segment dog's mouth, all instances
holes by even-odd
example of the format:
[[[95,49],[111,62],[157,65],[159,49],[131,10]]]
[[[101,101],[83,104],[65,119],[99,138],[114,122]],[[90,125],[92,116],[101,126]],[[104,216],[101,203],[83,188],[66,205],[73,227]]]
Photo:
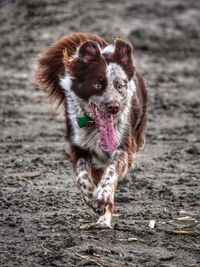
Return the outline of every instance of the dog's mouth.
[[[99,130],[100,136],[100,146],[102,150],[107,152],[115,150],[120,144],[115,132],[114,125],[114,120],[113,115],[110,114],[105,112],[100,111],[94,103],[91,104],[95,120],[95,122]]]

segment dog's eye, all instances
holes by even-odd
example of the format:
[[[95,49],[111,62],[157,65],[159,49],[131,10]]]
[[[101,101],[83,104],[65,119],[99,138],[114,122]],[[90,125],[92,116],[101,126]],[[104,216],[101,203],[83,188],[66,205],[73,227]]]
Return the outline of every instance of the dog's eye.
[[[125,86],[123,84],[119,83],[117,86],[117,88],[118,90],[122,90]]]
[[[94,88],[98,90],[102,89],[102,84],[98,82],[94,82],[93,85]]]

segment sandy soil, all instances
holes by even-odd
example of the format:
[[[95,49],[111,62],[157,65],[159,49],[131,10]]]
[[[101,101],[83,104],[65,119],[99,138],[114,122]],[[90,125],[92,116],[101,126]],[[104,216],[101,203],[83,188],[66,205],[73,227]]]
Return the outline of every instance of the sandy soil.
[[[5,267],[18,266],[22,267],[55,266],[105,266],[109,267],[134,266],[160,266],[165,267],[200,266],[200,124],[200,61],[200,30],[199,1],[191,0],[160,1],[156,0],[113,1],[109,0],[87,1],[42,0],[14,1],[0,1],[0,156],[0,188],[0,266]],[[64,148],[64,118],[54,118],[51,106],[47,103],[37,101],[43,92],[32,85],[30,79],[36,55],[48,45],[62,36],[75,31],[84,31],[96,33],[110,40],[116,36],[128,38],[135,44],[135,62],[148,84],[150,97],[146,148],[138,157],[135,169],[119,187],[116,194],[116,216],[113,222],[113,230],[79,230],[82,224],[95,221],[96,217],[82,202],[74,181],[69,164],[61,158]],[[149,220],[156,220],[155,229],[148,228]],[[177,220],[181,217],[188,217],[183,220]]]

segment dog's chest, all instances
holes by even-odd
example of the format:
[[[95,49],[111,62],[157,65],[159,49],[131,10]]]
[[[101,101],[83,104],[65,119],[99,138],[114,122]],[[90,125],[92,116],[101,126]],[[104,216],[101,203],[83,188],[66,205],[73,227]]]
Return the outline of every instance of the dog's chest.
[[[81,128],[76,124],[78,123],[74,123],[73,128],[73,130],[74,134],[72,138],[72,142],[78,146],[84,149],[97,152],[98,154],[101,153],[99,145],[99,136],[98,129],[94,126],[90,128],[91,127],[87,127]]]
[[[73,94],[72,94],[68,96],[67,101],[67,115],[71,125],[72,130],[71,133],[69,142],[85,150],[88,150],[89,152],[93,152],[97,155],[102,159],[107,158],[107,153],[105,153],[101,150],[99,142],[99,132],[97,127],[96,126],[88,127],[86,126],[82,128],[80,128],[77,122],[77,118],[79,117],[83,117],[86,115],[79,102]],[[90,115],[92,114],[87,114]]]
[[[76,127],[78,126],[74,124],[74,134],[72,138],[72,143],[79,147],[90,152],[87,152],[90,154],[92,166],[97,169],[101,168],[105,168],[107,167],[110,156],[108,153],[103,152],[101,148],[100,149],[99,138],[99,134],[98,129],[94,126],[90,128],[82,128]]]

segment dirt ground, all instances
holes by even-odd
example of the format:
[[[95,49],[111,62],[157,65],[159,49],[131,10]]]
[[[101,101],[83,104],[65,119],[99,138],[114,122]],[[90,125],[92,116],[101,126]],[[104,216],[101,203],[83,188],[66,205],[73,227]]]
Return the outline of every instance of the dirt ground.
[[[21,267],[58,266],[102,266],[106,267],[139,266],[160,266],[165,267],[200,266],[200,92],[199,88],[200,80],[200,26],[200,2],[195,0],[186,1],[133,0],[121,1],[41,0],[13,1],[0,1],[0,177],[0,266],[5,267],[17,266]],[[118,36],[127,38],[134,43],[135,51],[135,64],[143,75],[148,85],[150,98],[145,150],[138,155],[134,169],[117,189],[116,198],[116,215],[112,223],[113,229],[99,230],[81,230],[80,226],[89,222],[95,222],[97,218],[82,202],[74,181],[69,164],[62,159],[65,143],[64,135],[65,129],[63,117],[56,118],[53,114],[51,105],[37,100],[44,93],[31,83],[31,74],[34,68],[34,61],[38,53],[60,37],[75,31],[84,31],[100,34],[109,41]],[[155,220],[155,227],[151,229],[148,225],[150,220]]]

